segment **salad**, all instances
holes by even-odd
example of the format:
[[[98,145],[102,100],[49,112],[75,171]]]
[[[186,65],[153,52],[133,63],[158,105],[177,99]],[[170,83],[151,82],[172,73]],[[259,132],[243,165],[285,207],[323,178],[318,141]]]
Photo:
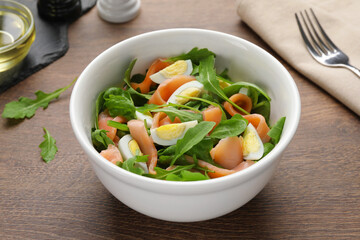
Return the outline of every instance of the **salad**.
[[[199,49],[195,47],[188,52],[177,56],[155,59],[144,74],[131,74],[132,70],[136,62],[136,58],[131,62],[124,75],[123,83],[117,87],[111,87],[101,92],[96,101],[95,125],[91,132],[92,142],[97,151],[106,159],[117,166],[133,173],[152,178],[173,181],[194,181],[222,177],[242,170],[254,164],[268,154],[279,141],[285,121],[285,117],[280,118],[274,126],[269,126],[270,104],[271,99],[263,89],[253,83],[241,81],[236,83],[228,76],[227,69],[221,72],[217,72],[214,66],[216,55],[207,49]]]

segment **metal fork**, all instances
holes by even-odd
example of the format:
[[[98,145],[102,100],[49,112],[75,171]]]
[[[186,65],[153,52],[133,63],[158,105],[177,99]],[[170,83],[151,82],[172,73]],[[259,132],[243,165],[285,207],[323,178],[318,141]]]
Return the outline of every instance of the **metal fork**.
[[[318,30],[315,29],[314,25],[305,9],[306,21],[301,11],[300,13],[301,17],[307,31],[308,36],[310,36],[310,41],[305,32],[300,21],[297,13],[295,13],[295,17],[300,31],[303,39],[305,43],[306,47],[313,58],[323,65],[331,67],[343,67],[348,69],[355,73],[360,78],[360,70],[349,64],[349,60],[348,56],[337,47],[331,40],[327,35],[320,24],[312,9],[310,9],[314,20],[315,20]],[[311,28],[310,31],[309,24]]]

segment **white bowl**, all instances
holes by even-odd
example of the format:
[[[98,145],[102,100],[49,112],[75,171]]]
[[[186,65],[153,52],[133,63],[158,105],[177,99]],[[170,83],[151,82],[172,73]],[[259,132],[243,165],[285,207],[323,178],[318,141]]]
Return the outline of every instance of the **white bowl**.
[[[76,83],[72,92],[70,104],[70,115],[72,127],[76,137],[89,159],[95,172],[102,183],[116,198],[129,207],[143,214],[159,219],[171,221],[188,222],[206,220],[218,217],[228,213],[242,206],[258,194],[270,180],[282,155],[295,133],[298,125],[301,110],[299,93],[293,79],[284,67],[271,55],[259,47],[245,40],[231,35],[213,31],[197,29],[169,29],[146,33],[125,40],[106,50],[93,60],[81,74]],[[264,88],[272,99],[270,121],[273,125],[281,116],[287,116],[281,139],[274,149],[260,161],[248,168],[231,175],[211,180],[191,182],[176,182],[153,179],[137,175],[118,167],[101,157],[94,148],[91,141],[91,129],[94,125],[95,102],[99,93],[109,87],[120,83],[123,75],[131,60],[137,58],[138,60],[132,73],[144,73],[145,69],[155,58],[174,56],[188,51],[194,47],[207,48],[216,54],[216,69],[222,69],[227,67],[233,80],[239,80],[253,82]]]

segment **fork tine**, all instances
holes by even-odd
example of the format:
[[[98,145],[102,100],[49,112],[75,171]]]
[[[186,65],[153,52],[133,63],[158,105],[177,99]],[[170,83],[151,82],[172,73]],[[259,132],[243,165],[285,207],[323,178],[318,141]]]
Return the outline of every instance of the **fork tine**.
[[[307,11],[305,9],[305,13],[308,21],[314,34],[315,34],[316,39],[317,37],[317,42],[314,39],[313,41],[317,43],[319,43],[321,43],[316,45],[320,48],[321,48],[322,52],[327,53],[331,52],[333,50],[331,49],[323,42],[321,38],[318,34],[318,32],[315,28],[309,16]]]
[[[297,13],[295,13],[295,17],[300,31],[302,37],[304,41],[306,46],[310,53],[314,56],[318,56],[319,54],[313,47],[306,35],[304,31],[300,21],[298,17]]]
[[[324,30],[321,25],[311,7],[310,10],[316,22],[318,27],[324,38],[327,42],[330,47],[337,51],[340,51],[338,47],[333,43]]]

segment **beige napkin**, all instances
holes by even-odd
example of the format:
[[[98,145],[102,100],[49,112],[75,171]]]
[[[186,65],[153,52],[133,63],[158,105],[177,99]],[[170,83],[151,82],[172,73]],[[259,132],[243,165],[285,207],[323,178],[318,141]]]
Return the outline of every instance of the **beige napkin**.
[[[360,68],[360,0],[270,0],[237,0],[237,12],[241,19],[249,26],[273,49],[285,60],[302,74],[332,95],[360,116],[360,78],[350,71],[344,68],[333,68],[324,66],[315,61],[307,51],[297,25],[294,14],[307,9],[312,8],[326,32],[336,45],[348,55],[351,63],[355,67]]]

